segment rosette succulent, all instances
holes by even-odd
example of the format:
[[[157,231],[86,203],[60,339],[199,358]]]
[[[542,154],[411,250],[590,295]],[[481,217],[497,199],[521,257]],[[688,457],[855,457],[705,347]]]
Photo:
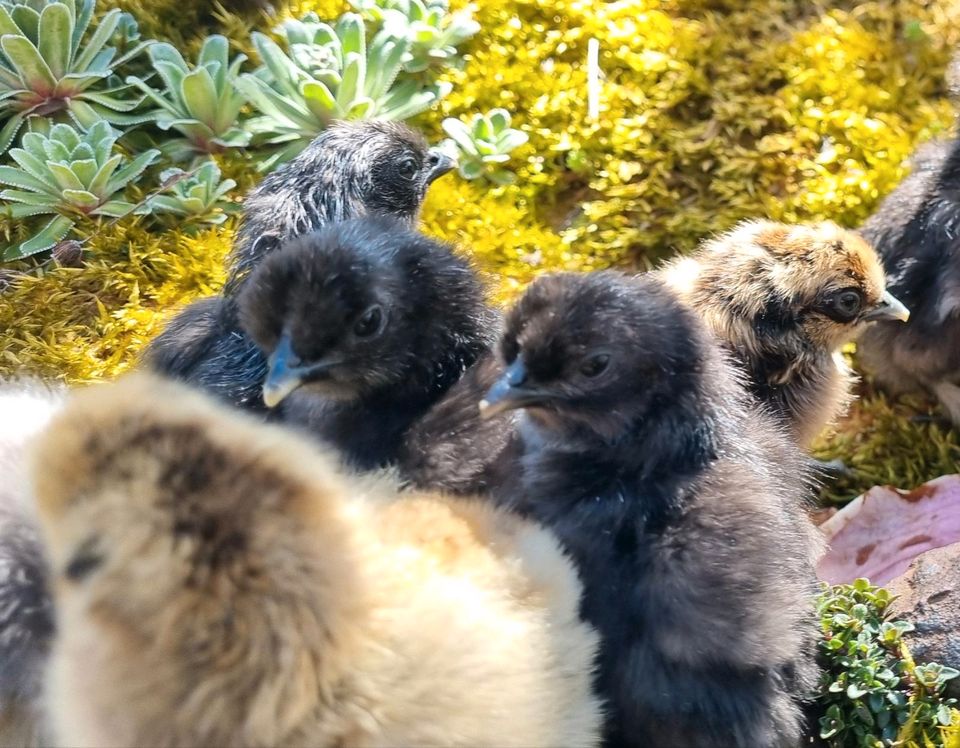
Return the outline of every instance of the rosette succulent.
[[[527,134],[511,127],[511,116],[505,109],[495,109],[486,114],[475,114],[468,123],[455,118],[448,118],[443,121],[442,127],[459,152],[459,173],[468,180],[484,177],[497,184],[510,184],[515,178],[514,174],[501,168],[502,164],[509,160],[511,151],[527,142]]]
[[[141,51],[147,43],[135,44],[119,57],[115,48],[107,45],[123,22],[125,36],[130,37],[129,17],[117,8],[107,12],[95,27],[91,26],[95,0],[3,0],[0,4],[0,120],[4,123],[0,133],[0,152],[6,150],[26,120],[31,117],[47,117],[66,114],[86,128],[101,119],[120,124],[144,121],[142,117],[126,114],[137,107],[141,100],[127,96],[128,87],[110,80],[115,68]]]
[[[178,50],[169,43],[153,43],[148,52],[154,68],[165,86],[163,90],[155,90],[140,78],[128,76],[126,82],[140,89],[157,108],[151,114],[160,130],[173,130],[184,136],[164,144],[163,149],[172,159],[178,160],[199,154],[218,153],[228,148],[246,146],[251,136],[238,126],[239,113],[246,100],[233,83],[246,56],[240,55],[229,61],[229,43],[223,35],[213,35],[205,39],[195,66],[188,65]]]
[[[24,135],[21,147],[11,149],[9,154],[18,166],[0,166],[0,184],[8,186],[0,194],[0,199],[6,203],[2,209],[9,218],[20,219],[52,214],[52,219],[30,238],[6,248],[3,255],[4,260],[20,258],[50,249],[66,235],[78,219],[88,216],[121,217],[133,212],[138,206],[123,199],[123,190],[157,158],[159,151],[153,150],[144,153],[126,163],[123,155],[114,151],[116,135],[108,123],[101,120],[84,133],[67,124],[55,124],[48,135],[33,131]]]
[[[218,225],[224,222],[230,213],[236,212],[240,206],[227,199],[230,191],[236,187],[236,182],[231,179],[221,180],[221,172],[216,162],[210,160],[205,162],[193,172],[185,172],[179,169],[168,169],[160,173],[161,184],[170,184],[166,191],[149,199],[147,205],[153,213],[161,214],[166,213],[183,219],[186,224],[201,225]]]
[[[250,124],[268,143],[289,143],[285,157],[294,155],[332,120],[376,118],[394,120],[407,119],[426,109],[450,91],[450,83],[429,83],[412,79],[398,80],[403,60],[410,47],[410,42],[383,29],[367,44],[365,27],[359,14],[343,14],[334,27],[321,22],[314,13],[299,21],[289,21],[279,28],[287,43],[288,53],[266,35],[253,33],[253,42],[264,64],[256,73],[240,75],[237,87],[263,115]]]
[[[459,61],[458,46],[475,35],[481,27],[473,18],[473,5],[451,14],[445,2],[435,2],[419,0],[351,0],[352,6],[367,17],[379,22],[394,36],[407,39],[410,45],[403,61],[403,69],[412,73],[424,71],[431,67],[449,66]]]

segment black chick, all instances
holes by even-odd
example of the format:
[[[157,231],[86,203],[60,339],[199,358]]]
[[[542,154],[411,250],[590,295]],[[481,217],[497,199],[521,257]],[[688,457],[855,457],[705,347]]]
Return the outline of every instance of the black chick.
[[[889,289],[911,309],[911,316],[906,324],[879,323],[865,333],[858,346],[862,361],[881,384],[894,391],[928,390],[936,396],[956,425],[960,426],[960,137],[951,141],[925,145],[914,157],[913,171],[883,202],[862,228],[862,233],[880,254],[887,273]]]
[[[336,222],[370,214],[392,216],[414,226],[427,191],[431,183],[456,167],[456,161],[439,148],[430,148],[421,135],[400,123],[379,121],[339,122],[325,131],[294,159],[266,177],[245,199],[243,218],[230,259],[225,293],[229,295],[237,291],[251,270],[282,241]]]
[[[756,409],[726,358],[699,321],[655,276],[632,278],[605,271],[589,275],[559,274],[538,279],[508,316],[500,350],[506,371],[481,404],[486,417],[520,408],[521,455],[510,480],[495,489],[495,499],[552,529],[578,566],[585,590],[580,613],[602,633],[597,690],[608,702],[607,746],[750,748],[797,745],[802,735],[801,697],[814,683],[812,599],[815,582],[813,561],[820,547],[801,507],[808,488],[804,457],[778,424]]]
[[[405,431],[463,375],[464,371],[492,346],[497,334],[497,316],[485,305],[483,288],[468,262],[456,255],[452,249],[383,217],[349,221],[287,242],[256,269],[238,299],[243,329],[260,349],[266,375],[261,381],[264,402],[284,421],[307,427],[313,434],[337,447],[354,467],[365,470],[395,461]]]
[[[240,331],[235,295],[254,266],[285,240],[329,224],[368,214],[394,216],[412,227],[429,184],[455,167],[455,162],[439,150],[429,148],[421,136],[401,124],[381,122],[336,123],[318,137],[298,157],[265,178],[245,200],[243,220],[234,246],[224,295],[199,300],[186,307],[148,347],[143,360],[150,369],[206,390],[226,401],[255,411],[260,404],[257,376],[255,349]]]

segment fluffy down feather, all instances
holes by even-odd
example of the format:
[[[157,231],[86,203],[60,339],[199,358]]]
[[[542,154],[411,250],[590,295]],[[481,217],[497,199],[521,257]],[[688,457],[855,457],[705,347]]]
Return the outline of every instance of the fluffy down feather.
[[[483,401],[484,414],[519,411],[520,456],[494,494],[495,500],[552,529],[576,562],[585,587],[581,615],[599,630],[602,640],[597,687],[609,704],[606,745],[651,748],[760,748],[798,745],[802,735],[802,701],[816,679],[812,601],[816,586],[813,564],[822,544],[802,509],[807,492],[806,457],[775,421],[754,406],[732,367],[702,324],[654,275],[631,278],[613,273],[544,275],[532,284],[507,318],[500,354],[505,371]]]
[[[339,474],[329,458],[281,428],[261,425],[176,384],[138,375],[77,395],[39,441],[33,456],[33,477],[53,574],[59,633],[53,650],[47,694],[59,742],[75,746],[307,745],[312,746],[590,746],[597,743],[599,708],[588,687],[596,635],[577,618],[578,580],[553,538],[539,527],[486,506],[423,494],[399,497],[388,479],[352,480]]]
[[[65,393],[62,388],[31,380],[0,383],[0,531],[0,679],[0,745],[33,746],[41,740],[40,692],[42,672],[54,626],[53,613],[47,589],[47,564],[42,552],[27,479],[27,453],[30,440],[43,429],[62,405]]]
[[[748,386],[758,399],[786,422],[804,447],[848,408],[855,376],[841,357],[841,347],[861,334],[872,320],[905,318],[907,311],[886,289],[883,269],[874,250],[858,235],[829,222],[794,226],[765,221],[745,222],[699,248],[694,254],[670,262],[659,272],[666,282],[687,301],[746,371]]]

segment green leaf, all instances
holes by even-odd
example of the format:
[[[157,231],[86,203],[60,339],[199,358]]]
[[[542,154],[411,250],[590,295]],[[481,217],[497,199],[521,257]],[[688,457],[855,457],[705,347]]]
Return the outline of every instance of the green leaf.
[[[17,164],[26,172],[37,180],[47,188],[52,190],[56,190],[56,184],[47,170],[45,162],[28,151],[22,148],[15,148],[10,150],[10,155]]]
[[[48,165],[49,170],[56,180],[57,184],[61,190],[68,189],[83,190],[85,186],[68,166],[61,162],[50,162]]]
[[[510,129],[501,133],[496,142],[498,150],[503,153],[507,153],[528,142],[528,135],[520,130]]]
[[[5,35],[20,35],[21,31],[12,18],[6,6],[0,4],[0,36]]]
[[[338,110],[337,103],[332,94],[324,84],[317,81],[311,81],[303,84],[302,91],[305,103],[313,115],[322,123],[334,118]]]
[[[24,5],[19,5],[11,8],[11,15],[18,28],[18,35],[23,35],[30,41],[35,44],[38,39],[39,23],[39,11],[31,7]]]
[[[59,188],[53,187],[23,170],[10,166],[0,166],[0,184],[11,186],[40,193],[59,193]]]
[[[336,95],[336,100],[341,110],[346,111],[357,97],[363,85],[367,60],[359,54],[354,52],[350,52],[345,55],[344,68],[342,72],[342,81]]]
[[[65,237],[74,224],[71,219],[57,215],[43,229],[28,240],[4,251],[3,259],[8,261],[27,257],[50,249]]]
[[[22,36],[5,35],[0,38],[0,46],[28,88],[38,93],[52,92],[56,85],[56,79],[37,49],[28,39]]]
[[[365,39],[365,31],[362,19],[359,15],[352,13],[345,13],[339,20],[336,26],[336,31],[341,43],[344,61],[350,53],[366,58]]]
[[[215,123],[217,115],[217,103],[218,99],[215,84],[210,74],[206,69],[201,67],[185,76],[181,84],[181,95],[191,116],[208,126]]]
[[[94,208],[101,202],[98,197],[90,192],[85,190],[75,190],[65,189],[62,194],[65,201],[71,205],[86,210]]]
[[[215,84],[218,89],[226,83],[227,70],[229,66],[229,42],[223,35],[215,34],[205,38],[198,57],[198,65],[202,66],[211,63],[218,63],[218,74],[214,76]]]
[[[82,51],[77,57],[73,65],[74,70],[83,71],[90,67],[91,63],[104,47],[107,42],[112,36],[120,20],[122,13],[119,9],[112,9],[99,22],[94,32],[82,46]]]
[[[73,31],[73,18],[67,6],[60,3],[50,3],[43,10],[40,17],[38,34],[39,46],[39,53],[47,63],[54,77],[59,78],[68,72],[70,64],[71,46],[71,39]]]
[[[113,154],[110,158],[104,161],[93,177],[89,180],[88,185],[89,190],[102,198],[109,197],[110,193],[107,189],[110,178],[123,159],[122,154]]]
[[[26,118],[23,113],[16,113],[7,121],[0,132],[0,153],[5,152],[23,125]]]
[[[94,10],[95,0],[80,0],[80,6],[77,10],[74,0],[69,0],[75,9],[73,13],[75,20],[71,43],[72,57],[76,58],[76,54],[80,46],[80,42],[92,19]]]
[[[476,156],[478,152],[471,134],[466,124],[460,120],[455,118],[446,118],[442,123],[442,128],[444,131],[464,153]]]
[[[113,200],[102,204],[90,214],[95,215],[102,215],[117,218],[121,218],[133,213],[136,206],[132,203],[120,200]]]
[[[137,177],[160,155],[160,151],[153,149],[138,156],[128,164],[117,171],[110,180],[107,186],[107,194],[112,194],[123,188],[131,181]]]

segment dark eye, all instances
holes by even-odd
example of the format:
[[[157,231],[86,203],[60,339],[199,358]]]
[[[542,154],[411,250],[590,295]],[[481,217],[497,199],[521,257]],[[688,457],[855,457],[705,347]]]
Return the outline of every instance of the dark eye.
[[[608,354],[596,354],[587,359],[580,367],[580,372],[585,376],[591,378],[596,377],[603,373],[608,368],[610,357]]]
[[[373,306],[364,312],[362,316],[357,320],[354,326],[353,331],[356,336],[360,338],[371,337],[380,331],[383,315],[380,306]]]
[[[398,162],[398,173],[404,178],[412,180],[417,174],[419,170],[419,165],[415,159],[411,157],[405,157]]]
[[[846,289],[837,293],[833,300],[833,305],[836,311],[844,318],[851,319],[860,313],[863,302],[862,294],[857,290],[853,289]]]

